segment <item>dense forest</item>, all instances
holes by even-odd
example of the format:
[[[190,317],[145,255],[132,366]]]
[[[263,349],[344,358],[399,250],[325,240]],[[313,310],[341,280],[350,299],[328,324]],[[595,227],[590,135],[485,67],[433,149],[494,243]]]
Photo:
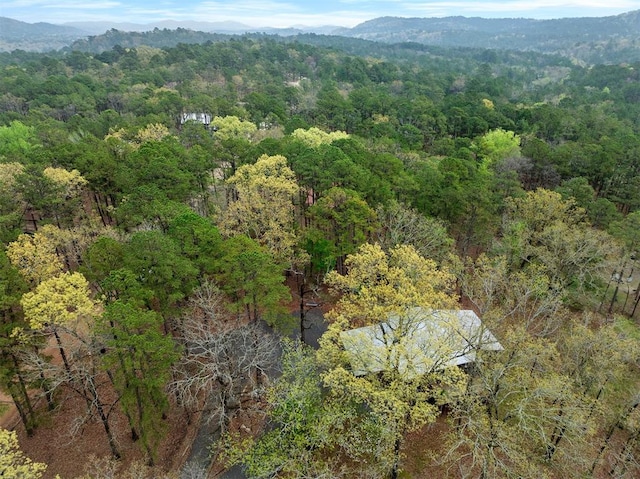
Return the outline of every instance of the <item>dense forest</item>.
[[[320,35],[290,37],[218,35],[200,42],[144,44],[190,33],[157,30],[144,35],[111,31],[55,53],[0,52],[0,388],[17,412],[12,431],[0,429],[0,475],[29,478],[214,477],[234,465],[251,478],[542,478],[634,478],[640,474],[640,402],[638,377],[640,297],[637,278],[640,235],[640,64],[582,65],[565,57],[537,53],[374,42]],[[438,331],[451,330],[455,310],[473,310],[500,343],[500,349],[473,348],[473,360],[460,368],[449,360],[460,351],[441,333],[421,349],[404,340],[426,322]],[[380,326],[385,341],[378,369],[358,371],[344,340],[353,329]],[[61,439],[47,456],[34,445],[53,428]],[[189,451],[205,429],[204,456],[177,453],[184,444]],[[77,449],[90,429],[98,439],[94,450]],[[313,322],[325,332],[318,341],[309,339]]]

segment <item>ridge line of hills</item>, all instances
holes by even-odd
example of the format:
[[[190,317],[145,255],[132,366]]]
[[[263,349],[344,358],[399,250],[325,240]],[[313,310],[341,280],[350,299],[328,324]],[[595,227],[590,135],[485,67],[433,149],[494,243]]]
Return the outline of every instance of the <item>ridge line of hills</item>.
[[[166,44],[154,44],[153,32],[180,31],[178,42],[194,43],[206,40],[206,34],[231,34],[260,33],[288,36],[309,34],[328,35],[387,43],[418,43],[423,45],[525,51],[558,54],[587,63],[607,63],[640,61],[640,9],[615,16],[570,18],[543,20],[520,18],[505,18],[491,19],[459,16],[434,18],[379,17],[362,23],[352,28],[328,26],[314,28],[301,26],[289,28],[255,28],[236,22],[188,22],[166,21],[142,25],[129,23],[111,24],[100,22],[73,22],[63,25],[40,23],[29,24],[0,16],[0,51],[24,50],[29,51],[48,51],[66,48],[93,51],[91,45],[98,38],[118,32],[127,33],[137,40],[126,46],[136,46],[142,37],[151,46],[171,46]]]

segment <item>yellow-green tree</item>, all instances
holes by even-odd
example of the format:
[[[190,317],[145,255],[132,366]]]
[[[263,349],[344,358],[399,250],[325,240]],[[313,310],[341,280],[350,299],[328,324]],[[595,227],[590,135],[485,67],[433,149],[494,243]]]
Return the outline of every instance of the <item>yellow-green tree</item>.
[[[17,437],[15,431],[10,431],[0,428],[0,477],[8,479],[37,479],[41,478],[46,470],[47,464],[35,462],[26,456],[20,449]]]
[[[14,162],[12,163],[0,163],[0,240],[7,242],[15,238],[22,228],[23,222],[23,214],[22,199],[19,193],[16,183],[16,177],[20,175],[24,170],[23,164]]]
[[[553,339],[533,337],[522,327],[514,327],[500,337],[504,351],[479,354],[466,393],[451,405],[449,416],[451,428],[443,457],[460,471],[462,477],[487,479],[501,477],[539,478],[544,477],[580,478],[593,473],[607,448],[611,447],[612,435],[619,429],[637,401],[621,410],[616,404],[626,393],[629,374],[635,374],[636,341],[628,339],[613,326],[593,327],[575,322],[556,332]],[[597,429],[607,422],[610,427],[603,440]]]
[[[580,292],[593,288],[604,274],[609,274],[611,270],[609,260],[615,252],[615,243],[609,235],[591,227],[587,220],[585,211],[577,206],[572,199],[566,200],[558,193],[543,189],[527,192],[525,196],[508,200],[500,248],[505,255],[512,270],[524,270],[532,265],[540,265],[552,284],[558,287]]]
[[[81,194],[83,189],[87,184],[87,180],[76,170],[67,170],[63,168],[48,167],[43,170],[43,176],[50,181],[53,187],[52,203],[49,209],[59,227],[63,223],[72,224],[74,217],[80,213],[81,209]]]
[[[149,141],[160,141],[164,138],[170,135],[169,129],[165,125],[158,123],[153,123],[155,124],[150,124],[143,128],[139,130],[136,135],[136,139],[139,144]]]
[[[453,276],[437,267],[436,263],[420,256],[412,246],[396,246],[386,254],[379,245],[363,244],[356,253],[347,257],[345,276],[333,271],[327,277],[327,283],[342,295],[336,306],[327,316],[331,323],[327,332],[320,341],[319,359],[327,371],[323,374],[323,382],[330,390],[329,397],[331,401],[360,403],[377,425],[385,425],[379,430],[380,438],[386,445],[377,457],[381,474],[398,477],[402,442],[406,433],[434,421],[439,413],[439,407],[448,396],[455,395],[466,379],[460,369],[449,365],[455,346],[444,337],[425,348],[416,347],[411,338],[423,327],[446,330],[456,326],[447,314],[434,314],[434,309],[447,310],[455,307],[456,299],[451,293]],[[382,334],[379,338],[384,345],[376,360],[375,370],[367,371],[366,358],[360,360],[345,348],[345,331],[370,325],[381,328]],[[363,424],[372,422],[363,420]]]
[[[48,167],[43,170],[43,174],[61,188],[61,193],[67,198],[77,197],[81,192],[82,188],[87,185],[87,180],[78,172],[80,171],[74,169],[70,171],[63,168]]]
[[[262,155],[254,165],[242,165],[228,181],[234,187],[236,200],[231,202],[224,214],[220,225],[222,233],[229,236],[243,234],[256,240],[270,251],[279,262],[291,262],[294,246],[296,242],[293,199],[297,197],[299,189],[295,179],[295,173],[288,167],[286,158],[280,155],[272,156]]]
[[[458,262],[458,282],[461,294],[469,300],[491,328],[502,332],[510,329],[515,324],[523,325],[529,333],[541,336],[546,336],[556,331],[564,319],[563,308],[563,298],[566,292],[558,283],[554,283],[541,264],[532,264],[524,270],[510,270],[506,258],[500,255],[492,257],[482,254],[474,260],[467,258],[464,263]]]
[[[256,125],[251,122],[243,120],[235,116],[227,116],[223,117],[217,116],[211,120],[211,127],[214,128],[215,134],[215,138],[221,141],[236,139],[250,139],[257,130]]]
[[[0,183],[3,187],[5,189],[15,193],[16,181],[16,177],[24,171],[24,167],[21,163],[13,162],[7,163],[0,163]]]
[[[521,157],[520,142],[520,137],[511,131],[506,131],[500,128],[488,132],[476,140],[474,144],[478,153],[482,158],[487,166],[496,166],[497,163],[510,157]]]
[[[96,312],[96,304],[90,297],[89,283],[82,274],[67,272],[45,280],[38,284],[34,290],[23,295],[21,302],[25,318],[33,330],[49,330],[56,339],[65,368],[70,373],[70,365],[64,348],[62,339],[60,334],[61,330],[72,331],[77,331],[79,324],[93,317]]]
[[[318,147],[323,144],[329,144],[337,140],[350,138],[348,134],[342,131],[337,131],[328,133],[316,127],[312,127],[306,130],[299,128],[291,133],[292,137],[301,141],[311,147]]]
[[[22,234],[16,240],[7,246],[7,256],[11,262],[29,282],[36,285],[48,279],[55,277],[63,271],[63,264],[57,254],[55,241],[48,235],[41,232],[37,232],[32,235]]]
[[[136,131],[129,131],[123,128],[116,130],[111,130],[105,139],[116,152],[125,153],[126,151],[137,150],[143,143],[151,141],[161,141],[166,137],[170,136],[170,131],[166,126],[160,123],[152,123]]]
[[[500,339],[506,349],[492,357],[482,357],[478,363],[466,393],[457,401],[453,402],[449,418],[451,426],[442,461],[449,464],[454,464],[461,477],[486,479],[516,477],[531,479],[546,477],[546,468],[540,457],[544,453],[547,442],[546,434],[553,430],[554,411],[548,414],[548,410],[567,398],[562,396],[563,380],[554,370],[552,360],[555,350],[549,341],[531,338],[521,327]]]
[[[48,238],[55,246],[57,254],[65,266],[64,270],[75,270],[85,262],[87,249],[100,237],[106,237],[118,239],[122,236],[114,229],[93,223],[87,222],[74,227],[66,229],[62,229],[52,225],[45,225],[40,228],[38,233]]]

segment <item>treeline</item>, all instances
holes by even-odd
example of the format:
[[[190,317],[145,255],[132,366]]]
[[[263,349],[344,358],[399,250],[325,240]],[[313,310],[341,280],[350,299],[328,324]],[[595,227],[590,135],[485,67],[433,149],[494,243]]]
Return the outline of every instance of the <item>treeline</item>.
[[[48,55],[17,52],[0,56],[0,229],[5,251],[1,256],[0,381],[17,406],[27,434],[34,434],[44,413],[33,405],[33,391],[39,391],[51,411],[63,397],[78,396],[86,405],[82,420],[100,422],[114,457],[122,455],[112,428],[113,416],[125,417],[132,437],[153,464],[168,409],[181,406],[189,420],[208,397],[215,396],[213,416],[225,430],[246,408],[239,406],[269,394],[273,430],[251,448],[230,448],[257,478],[277,470],[358,474],[348,466],[367,463],[370,478],[399,474],[405,435],[435,422],[440,406],[450,407],[453,421],[434,468],[463,461],[452,477],[491,477],[598,474],[610,467],[621,477],[637,474],[638,433],[634,423],[637,332],[622,316],[635,317],[640,296],[631,289],[640,235],[640,144],[634,68],[623,66],[577,67],[527,53],[527,64],[502,61],[502,54],[463,51],[455,61],[444,61],[445,50],[379,58],[355,56],[298,41],[243,37],[199,45],[116,47],[95,55],[77,51]],[[458,295],[473,306],[503,343],[505,351],[485,358],[469,373],[438,366],[419,378],[392,367],[388,374],[351,377],[339,333],[415,308],[454,308]],[[328,284],[340,298],[317,356],[297,346],[286,346],[284,379],[271,388],[267,379],[276,361],[274,339],[257,326],[262,319],[283,335],[297,327],[303,337],[306,305],[335,302],[321,293]],[[300,305],[300,321],[296,326],[286,306],[292,301]],[[211,122],[183,121],[185,113],[205,113]],[[359,443],[364,437],[378,437],[379,452]],[[300,397],[309,410],[302,416],[290,409]],[[338,462],[326,461],[336,450]],[[44,352],[56,350],[53,362]]]

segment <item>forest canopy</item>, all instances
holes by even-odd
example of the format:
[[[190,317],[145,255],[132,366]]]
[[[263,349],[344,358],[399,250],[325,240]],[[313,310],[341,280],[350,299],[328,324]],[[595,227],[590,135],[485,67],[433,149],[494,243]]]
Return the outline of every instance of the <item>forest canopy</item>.
[[[333,37],[303,36],[287,39],[256,35],[169,46],[115,45],[96,54],[74,49],[44,55],[19,51],[0,54],[0,389],[13,400],[24,437],[36,437],[62,404],[74,401],[76,418],[64,434],[78,438],[87,424],[95,424],[112,460],[143,456],[150,478],[169,463],[162,439],[182,431],[170,417],[189,427],[215,423],[220,439],[212,447],[217,465],[243,464],[250,477],[397,477],[405,471],[412,477],[638,477],[640,460],[637,388],[639,294],[637,278],[640,238],[640,64],[584,66],[553,55],[410,45],[381,46],[355,41],[343,46]],[[427,310],[474,309],[505,349],[478,352],[478,361],[468,368],[434,367],[426,375],[406,375],[396,364],[376,373],[355,375],[339,335],[356,327],[381,325],[392,315],[402,318],[417,307]],[[12,434],[4,435],[13,463],[38,477],[45,466],[25,458]],[[400,340],[389,346],[389,358],[407,355]],[[418,451],[414,435],[438,436]],[[326,332],[319,341],[310,339],[315,326]],[[127,36],[113,31],[103,41]]]

